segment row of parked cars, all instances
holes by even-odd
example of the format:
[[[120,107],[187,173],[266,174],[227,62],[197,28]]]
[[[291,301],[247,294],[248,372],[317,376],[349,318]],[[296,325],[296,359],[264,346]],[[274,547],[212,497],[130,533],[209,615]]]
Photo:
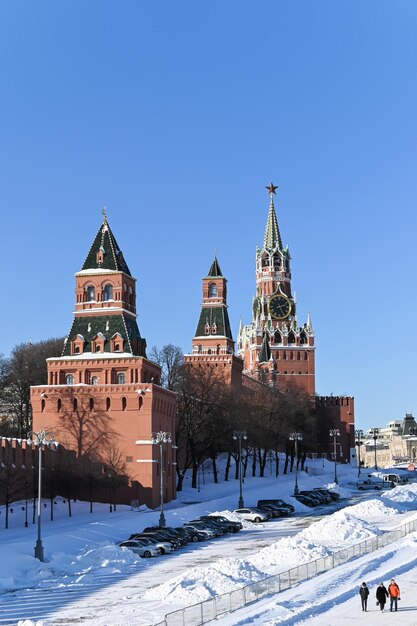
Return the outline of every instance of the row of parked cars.
[[[158,526],[145,528],[142,532],[134,533],[129,537],[129,539],[118,544],[121,547],[130,549],[141,557],[146,558],[155,557],[172,552],[191,542],[197,542],[221,536],[227,533],[235,533],[240,531],[243,527],[241,522],[228,520],[226,517],[219,515],[207,515],[188,522],[181,527],[162,527]]]
[[[256,507],[247,507],[234,510],[234,513],[242,518],[242,519],[256,523],[266,521],[271,518],[286,517],[295,511],[294,506],[285,502],[281,499],[265,499],[259,500]]]
[[[340,495],[338,493],[325,488],[315,488],[311,490],[300,490],[298,494],[294,496],[298,501],[305,505],[310,507],[314,507],[323,504],[328,504],[339,499]]]

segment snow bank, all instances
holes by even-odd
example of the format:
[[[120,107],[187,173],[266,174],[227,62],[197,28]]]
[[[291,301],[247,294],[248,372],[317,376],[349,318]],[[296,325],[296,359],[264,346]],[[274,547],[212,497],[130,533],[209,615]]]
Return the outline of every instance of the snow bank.
[[[398,503],[402,504],[405,508],[410,509],[417,509],[417,483],[409,483],[411,484],[402,485],[398,486],[394,489],[388,492],[384,492],[381,496],[381,499],[390,503]]]
[[[369,538],[382,533],[377,527],[355,516],[350,514],[351,507],[337,512],[330,516],[310,525],[299,534],[302,538],[318,544],[323,544],[335,547],[347,544],[358,543]]]

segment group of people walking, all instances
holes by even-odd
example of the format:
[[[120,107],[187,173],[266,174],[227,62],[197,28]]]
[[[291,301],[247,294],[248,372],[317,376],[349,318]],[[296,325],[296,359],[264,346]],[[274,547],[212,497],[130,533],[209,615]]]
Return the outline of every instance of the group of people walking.
[[[376,590],[377,605],[379,606],[381,611],[384,611],[385,605],[388,597],[390,600],[390,611],[398,611],[398,600],[400,600],[400,590],[398,585],[393,578],[388,586],[388,590],[383,583],[380,583]],[[362,611],[367,611],[367,605],[369,593],[369,589],[365,582],[363,582],[359,590],[360,598],[361,596]]]

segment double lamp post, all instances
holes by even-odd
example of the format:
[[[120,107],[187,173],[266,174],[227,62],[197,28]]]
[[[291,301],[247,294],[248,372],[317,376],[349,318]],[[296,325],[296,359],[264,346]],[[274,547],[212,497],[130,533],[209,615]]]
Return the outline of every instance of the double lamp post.
[[[298,495],[299,493],[298,482],[298,442],[301,442],[303,439],[302,434],[298,432],[294,432],[289,435],[289,440],[294,442],[295,450],[295,467],[296,471],[295,474],[295,478],[294,495]]]
[[[41,537],[41,519],[42,505],[41,501],[42,495],[42,447],[48,445],[57,445],[51,432],[45,431],[36,432],[32,431],[28,433],[27,443],[30,445],[34,445],[38,447],[38,486],[37,519],[37,529],[38,531],[36,544],[34,550],[34,556],[42,562],[44,562],[44,549]]]
[[[151,443],[155,445],[159,445],[160,459],[159,457],[160,469],[160,510],[159,527],[165,527],[166,523],[164,512],[164,480],[163,457],[163,449],[164,445],[172,442],[171,433],[169,432],[160,431],[158,432],[152,432]]]
[[[340,436],[340,432],[339,429],[330,429],[329,433],[331,438],[332,436],[333,438],[333,449],[334,449],[333,453],[334,457],[334,481],[337,485],[338,484],[337,471],[337,455],[336,451],[337,441],[336,441],[338,436]]]
[[[244,508],[244,503],[242,489],[242,440],[247,440],[247,435],[245,431],[233,431],[233,439],[238,441],[239,453],[238,463],[239,471],[239,476],[240,492],[238,504],[238,508]]]

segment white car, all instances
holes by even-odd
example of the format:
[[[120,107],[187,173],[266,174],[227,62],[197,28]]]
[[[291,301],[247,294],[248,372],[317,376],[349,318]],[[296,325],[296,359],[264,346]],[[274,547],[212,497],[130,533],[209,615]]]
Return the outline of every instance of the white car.
[[[151,537],[146,537],[142,535],[138,534],[137,536],[133,536],[128,540],[138,541],[145,545],[152,545],[158,547],[160,550],[162,555],[172,552],[175,548],[168,542],[161,541],[155,538]]]
[[[359,490],[377,490],[379,491],[385,489],[390,489],[394,487],[394,483],[385,481],[377,481],[365,480],[357,482],[356,487]]]
[[[245,520],[257,523],[268,520],[270,516],[267,514],[255,508],[246,507],[248,508],[242,508],[234,510],[234,513],[241,517]]]
[[[138,540],[128,540],[120,543],[118,545],[123,548],[127,548],[131,550],[136,554],[144,558],[156,557],[161,555],[161,551],[160,548],[154,545],[147,545],[142,543]]]

